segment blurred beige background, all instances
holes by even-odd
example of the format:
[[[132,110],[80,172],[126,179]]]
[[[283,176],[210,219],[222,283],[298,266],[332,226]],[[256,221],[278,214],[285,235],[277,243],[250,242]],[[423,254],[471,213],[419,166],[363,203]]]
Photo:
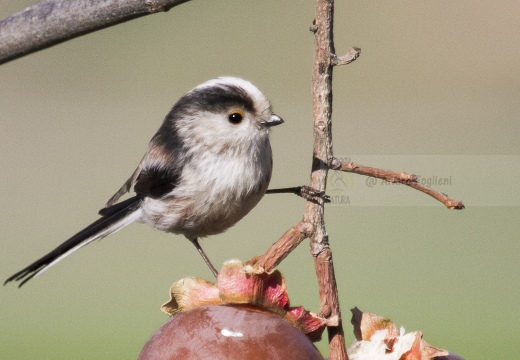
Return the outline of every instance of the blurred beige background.
[[[425,195],[401,186],[369,189],[363,177],[343,177],[350,203],[327,206],[326,218],[334,259],[348,344],[352,341],[349,309],[355,307],[389,317],[408,331],[423,330],[426,341],[470,359],[513,359],[517,353],[520,310],[519,220],[520,126],[520,8],[517,1],[336,1],[335,44],[339,55],[355,44],[363,49],[361,58],[349,66],[334,69],[334,154],[367,165],[453,179],[448,187],[436,187],[467,204],[464,212],[449,211]],[[241,76],[255,82],[268,96],[286,123],[272,132],[275,165],[272,188],[308,183],[312,146],[310,79],[314,38],[308,30],[314,14],[314,1],[193,1],[163,12],[78,38],[0,67],[0,229],[0,273],[2,280],[43,255],[96,218],[96,212],[133,171],[151,138],[174,102],[185,92],[202,81],[221,75]],[[7,359],[135,359],[150,335],[168,318],[159,311],[172,282],[187,276],[212,277],[190,243],[180,236],[167,235],[137,223],[103,241],[87,246],[19,290],[11,284],[0,289],[0,357]],[[305,202],[289,194],[266,197],[250,215],[226,233],[203,241],[203,246],[216,265],[234,257],[244,260],[261,253],[301,217]],[[317,311],[319,298],[307,241],[279,266],[287,280],[292,303]],[[0,18],[18,11],[36,1],[1,1]],[[326,341],[317,345],[326,354]]]

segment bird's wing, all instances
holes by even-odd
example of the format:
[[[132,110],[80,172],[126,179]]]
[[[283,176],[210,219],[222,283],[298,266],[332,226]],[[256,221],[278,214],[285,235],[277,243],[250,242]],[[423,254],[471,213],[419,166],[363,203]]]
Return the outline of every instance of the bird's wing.
[[[184,165],[188,158],[185,156],[178,159],[177,155],[183,151],[176,137],[172,135],[174,132],[167,130],[163,130],[164,124],[149,143],[148,150],[131,176],[115,194],[106,202],[105,209],[113,206],[125,193],[129,192],[133,186],[135,192],[142,198],[147,197],[158,198],[168,193],[178,184],[183,165]],[[100,213],[104,211],[103,208]]]
[[[123,185],[108,201],[105,206],[105,208],[108,208],[115,204],[119,199],[120,197],[126,193],[130,192],[130,191],[132,187],[135,183],[137,178],[142,170],[146,155],[142,158],[142,159],[137,167],[131,176]],[[102,210],[99,211],[103,211],[103,208]]]
[[[178,185],[180,178],[180,172],[178,169],[174,168],[167,169],[163,167],[150,167],[141,171],[136,179],[134,187],[136,194],[142,198],[147,197],[156,199],[168,194]]]

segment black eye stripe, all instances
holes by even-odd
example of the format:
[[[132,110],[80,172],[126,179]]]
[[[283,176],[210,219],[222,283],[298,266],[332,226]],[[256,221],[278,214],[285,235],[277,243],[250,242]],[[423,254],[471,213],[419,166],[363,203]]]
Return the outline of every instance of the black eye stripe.
[[[178,112],[190,112],[202,110],[212,112],[217,112],[226,111],[231,107],[239,107],[252,113],[255,113],[254,99],[242,88],[232,85],[220,85],[216,86],[206,87],[198,89],[182,97],[177,103],[172,110]]]

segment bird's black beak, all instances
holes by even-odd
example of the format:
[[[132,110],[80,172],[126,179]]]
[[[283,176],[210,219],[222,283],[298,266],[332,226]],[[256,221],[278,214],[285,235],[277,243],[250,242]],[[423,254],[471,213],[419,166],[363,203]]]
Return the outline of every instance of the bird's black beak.
[[[282,124],[284,122],[282,118],[281,118],[275,114],[272,114],[269,120],[262,122],[263,125],[269,127],[270,127]]]

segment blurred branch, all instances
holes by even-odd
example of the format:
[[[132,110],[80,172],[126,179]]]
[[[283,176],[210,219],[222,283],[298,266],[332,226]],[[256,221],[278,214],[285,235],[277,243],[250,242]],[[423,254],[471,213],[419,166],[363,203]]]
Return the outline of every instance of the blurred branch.
[[[5,63],[76,37],[139,17],[168,10],[190,0],[45,0],[8,17],[0,20],[0,64]]]

